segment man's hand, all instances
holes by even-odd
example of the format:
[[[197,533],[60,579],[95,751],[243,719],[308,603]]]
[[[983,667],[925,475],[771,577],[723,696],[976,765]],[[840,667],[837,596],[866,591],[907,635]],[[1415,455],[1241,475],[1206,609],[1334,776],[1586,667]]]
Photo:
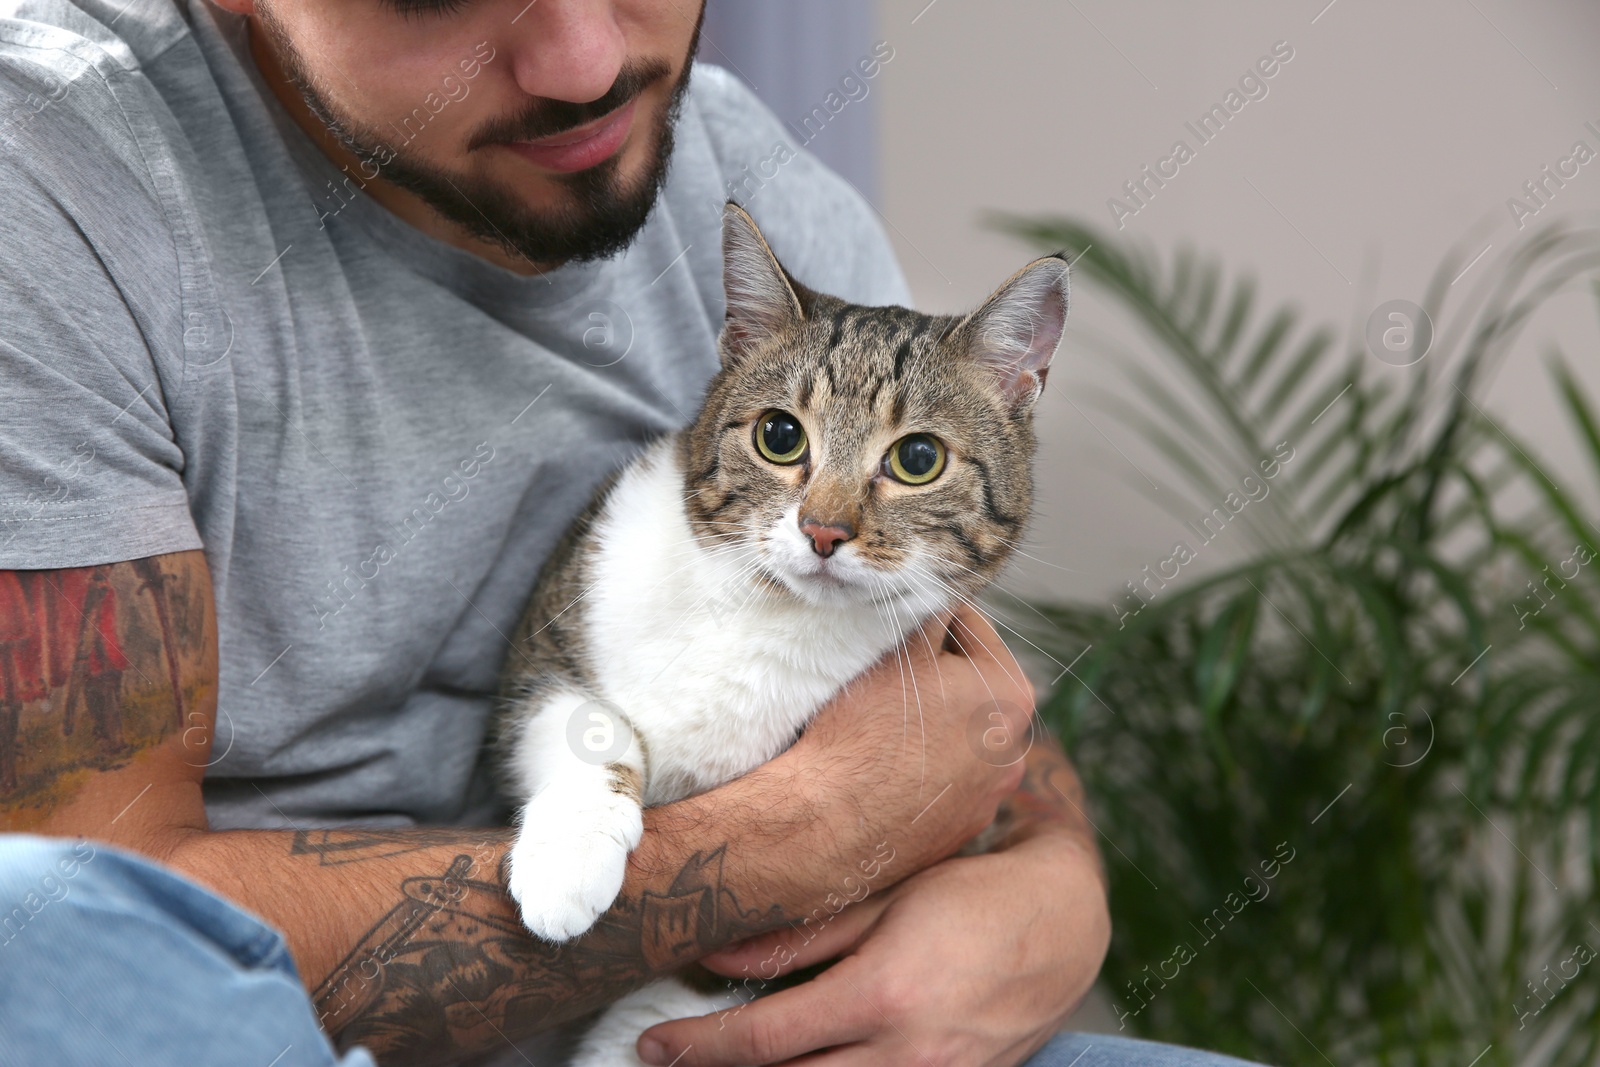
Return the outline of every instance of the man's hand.
[[[818,934],[801,928],[763,935],[702,960],[703,965],[757,990],[776,975],[837,956],[843,958],[811,981],[723,1013],[658,1025],[644,1033],[638,1048],[647,1062],[702,1067],[781,1063],[824,1048],[832,1050],[811,1062],[830,1065],[1016,1065],[1044,1044],[1090,988],[1104,957],[1111,928],[1094,859],[1059,836],[1043,835],[998,853],[945,860],[890,890],[844,910]]]
[[[1024,735],[1033,706],[1033,691],[1021,668],[980,613],[963,605],[951,615],[940,615],[909,636],[903,646],[853,682],[820,711],[791,749],[739,780],[764,794],[785,795],[770,783],[785,781],[816,817],[815,831],[789,842],[811,856],[796,866],[807,874],[809,886],[848,895],[842,879],[861,872],[886,841],[897,857],[871,883],[878,890],[950,855],[991,823],[1002,804],[1016,795],[1025,770],[1021,762],[982,760],[973,746],[986,728]]]
[[[835,1066],[895,1063],[1012,1067],[1045,1043],[1091,987],[1107,949],[1111,932],[1104,875],[1075,774],[1058,745],[1041,731],[1026,758],[1027,777],[1001,809],[1008,831],[998,852],[940,862],[887,891],[875,891],[835,914],[755,937],[702,959],[702,966],[740,981],[754,995],[778,975],[836,957],[839,961],[810,981],[726,1012],[658,1025],[642,1034],[638,1051],[647,1061],[684,1067],[778,1063],[807,1055],[805,1062]],[[966,613],[958,626],[965,646],[1019,678],[1021,674],[990,626]]]

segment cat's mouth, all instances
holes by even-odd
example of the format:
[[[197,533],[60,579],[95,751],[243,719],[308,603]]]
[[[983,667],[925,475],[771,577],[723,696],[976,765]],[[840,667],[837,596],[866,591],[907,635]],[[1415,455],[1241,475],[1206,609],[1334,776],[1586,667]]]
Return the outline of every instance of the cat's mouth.
[[[792,507],[768,529],[764,538],[764,566],[794,595],[816,604],[842,606],[870,602],[898,593],[896,576],[876,567],[862,555],[856,542],[852,540],[839,544],[826,556],[815,552],[812,539],[801,532],[796,507]]]
[[[831,588],[838,588],[856,585],[842,572],[844,566],[831,557],[817,560],[814,568],[804,573],[804,580]]]
[[[790,585],[820,586],[827,588],[839,588],[853,584],[845,573],[846,567],[838,555],[829,558],[797,559],[776,562],[774,570],[781,574]]]
[[[827,558],[818,557],[808,551],[804,556],[796,553],[785,558],[772,559],[768,565],[771,571],[789,591],[805,599],[823,598],[836,601],[842,597],[854,600],[869,596],[870,584],[860,572],[861,562],[839,552]]]

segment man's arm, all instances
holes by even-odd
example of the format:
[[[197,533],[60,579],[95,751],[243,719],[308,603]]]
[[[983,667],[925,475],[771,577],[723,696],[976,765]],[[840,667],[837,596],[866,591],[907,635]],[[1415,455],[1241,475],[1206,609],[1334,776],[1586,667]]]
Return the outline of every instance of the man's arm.
[[[940,649],[937,637],[906,654],[906,673],[920,674],[926,742],[906,740],[901,703],[910,697],[900,663],[889,663],[783,756],[718,790],[645,812],[646,835],[631,858],[620,898],[589,934],[562,947],[541,942],[522,931],[500,874],[510,831],[461,829],[209,832],[200,787],[211,753],[217,695],[217,642],[209,575],[202,552],[187,552],[124,563],[61,571],[0,572],[0,747],[16,765],[0,789],[0,829],[92,838],[152,856],[247,908],[282,930],[326,1027],[341,1045],[360,1041],[391,1063],[444,1062],[584,1016],[647,981],[741,938],[809,913],[891,831],[901,860],[882,879],[888,884],[953,851],[986,822],[1019,775],[973,765],[960,738],[971,709],[989,696],[981,656]]]
[[[1080,779],[1058,739],[1038,726],[1036,719],[1034,740],[1023,761],[1025,770],[1021,784],[999,807],[996,821],[1007,829],[995,848],[1004,849],[1048,834],[1081,851],[1091,863],[1100,882],[1109,893],[1109,884],[1095,829],[1087,813],[1087,799]]]
[[[504,829],[242,831],[193,835],[165,858],[174,866],[251,908],[286,933],[325,1029],[343,1046],[360,1042],[393,1063],[449,1061],[590,1013],[639,985],[690,962],[734,938],[770,928],[802,905],[770,880],[753,878],[737,868],[753,859],[761,847],[741,847],[718,835],[728,816],[707,804],[697,813],[659,808],[646,815],[647,841],[634,856],[620,898],[590,933],[560,947],[532,938],[522,927],[501,877],[501,861],[512,839]]]
[[[793,926],[750,939],[701,960],[714,973],[768,982],[782,974],[829,960],[838,962],[809,981],[728,1012],[655,1025],[641,1037],[640,1054],[650,1063],[697,1067],[780,1063],[924,1065],[931,1061],[1004,1066],[1021,1062],[1044,1044],[1091,987],[1108,948],[1110,933],[1106,878],[1078,778],[1057,742],[1038,727],[1022,760],[1007,752],[1024,736],[994,722],[987,713],[1007,699],[998,690],[967,737],[987,761],[1007,761],[1027,772],[1002,807],[990,850],[933,865],[884,893],[874,890],[821,925]],[[959,640],[975,652],[984,648],[1007,679],[1020,679],[1020,669],[986,621],[963,616]],[[1008,697],[1032,707],[1031,692]],[[987,742],[1004,738],[1008,742],[992,750]]]

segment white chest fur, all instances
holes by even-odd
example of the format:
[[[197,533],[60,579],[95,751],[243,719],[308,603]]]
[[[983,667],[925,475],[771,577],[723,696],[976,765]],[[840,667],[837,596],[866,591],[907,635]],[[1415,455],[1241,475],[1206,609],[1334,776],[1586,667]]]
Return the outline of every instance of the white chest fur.
[[[682,478],[671,438],[656,444],[622,475],[593,530],[597,545],[583,611],[598,696],[618,706],[647,743],[649,758],[643,800],[648,805],[662,804],[718,785],[775,756],[790,744],[818,707],[897,644],[922,613],[863,598],[859,603],[819,605],[755,584],[755,548],[707,547],[691,533],[684,507]]]
[[[901,641],[936,605],[917,595],[849,595],[854,586],[839,578],[824,603],[757,582],[757,562],[810,557],[792,512],[736,546],[706,546],[690,530],[673,438],[655,444],[622,474],[592,526],[587,584],[578,601],[564,609],[579,615],[591,680],[539,688],[519,712],[509,770],[525,801],[509,862],[508,886],[530,931],[559,943],[588,930],[621,889],[628,856],[643,837],[642,806],[658,806],[715,787],[770,759],[791,744],[819,707]],[[609,703],[626,717],[634,734],[601,763],[580,752],[570,729],[583,724],[595,699]],[[629,774],[641,775],[637,796],[624,785]]]

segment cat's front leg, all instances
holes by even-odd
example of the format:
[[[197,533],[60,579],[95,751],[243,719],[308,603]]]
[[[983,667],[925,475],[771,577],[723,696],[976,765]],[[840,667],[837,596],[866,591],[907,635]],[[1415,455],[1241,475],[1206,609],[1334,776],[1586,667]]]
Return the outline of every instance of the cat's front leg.
[[[541,708],[524,721],[512,755],[528,797],[517,819],[517,836],[508,856],[508,891],[518,903],[523,924],[538,937],[564,943],[588,930],[616,899],[623,882],[628,856],[643,836],[641,798],[644,768],[642,749],[625,720],[613,708],[572,692],[544,697]]]

